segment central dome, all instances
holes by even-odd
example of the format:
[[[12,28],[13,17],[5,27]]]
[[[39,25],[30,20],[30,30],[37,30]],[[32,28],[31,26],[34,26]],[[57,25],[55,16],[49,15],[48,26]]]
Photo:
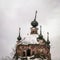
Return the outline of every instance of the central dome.
[[[38,26],[38,22],[34,19],[35,20],[31,22],[31,25],[34,27]]]

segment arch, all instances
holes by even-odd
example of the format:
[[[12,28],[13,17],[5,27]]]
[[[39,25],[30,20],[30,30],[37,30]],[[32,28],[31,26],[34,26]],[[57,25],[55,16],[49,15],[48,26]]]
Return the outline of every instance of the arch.
[[[25,52],[23,50],[23,56],[25,56]]]
[[[29,49],[27,49],[27,56],[30,56],[31,54],[31,50]]]
[[[36,53],[33,51],[32,54],[33,55]]]

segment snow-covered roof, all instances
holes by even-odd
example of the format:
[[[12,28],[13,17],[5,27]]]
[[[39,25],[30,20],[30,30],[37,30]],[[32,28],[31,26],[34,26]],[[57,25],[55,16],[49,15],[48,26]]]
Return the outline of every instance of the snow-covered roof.
[[[31,34],[26,36],[21,40],[21,44],[27,45],[28,44],[38,44],[37,39],[38,35],[36,34]]]

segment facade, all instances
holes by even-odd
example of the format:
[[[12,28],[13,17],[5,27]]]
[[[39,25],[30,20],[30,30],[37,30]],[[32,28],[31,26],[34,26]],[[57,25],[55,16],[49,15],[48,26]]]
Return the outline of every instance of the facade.
[[[43,35],[42,35],[42,26],[40,26],[40,34],[38,34],[38,28],[37,27],[38,26],[38,22],[36,21],[37,10],[35,14],[35,17],[33,21],[31,22],[32,27],[31,27],[31,32],[30,32],[30,35],[29,35],[30,37],[28,37],[29,39],[25,38],[24,40],[25,42],[22,42],[23,40],[22,37],[20,36],[20,28],[19,28],[19,36],[17,37],[17,45],[16,45],[16,51],[15,54],[13,58],[15,58],[16,60],[18,60],[18,58],[20,58],[20,57],[30,57],[30,59],[34,59],[34,58],[41,58],[42,60],[46,59],[46,60],[51,60],[51,54],[50,54],[50,41],[49,41],[49,32],[47,32],[47,40],[44,39]],[[32,39],[30,43],[30,38]],[[34,39],[35,39],[35,40]],[[32,41],[33,40],[33,41]],[[27,42],[28,41],[28,42]],[[26,42],[26,43],[25,43]]]

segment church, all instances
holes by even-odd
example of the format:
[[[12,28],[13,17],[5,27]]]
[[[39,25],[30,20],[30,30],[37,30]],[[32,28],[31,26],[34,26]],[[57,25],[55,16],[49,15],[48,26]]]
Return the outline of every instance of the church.
[[[47,40],[43,37],[43,34],[42,34],[42,26],[40,26],[40,28],[37,28],[38,25],[38,22],[36,21],[37,11],[35,12],[35,17],[33,21],[31,22],[31,25],[32,27],[31,28],[30,34],[26,38],[22,39],[21,35],[20,35],[20,28],[19,28],[19,34],[17,38],[16,50],[15,50],[15,53],[13,58],[15,58],[15,60],[18,60],[20,57],[22,60],[24,60],[23,58],[25,58],[25,60],[28,60],[26,59],[27,57],[30,57],[30,60],[34,60],[35,58],[40,58],[39,60],[51,60],[51,53],[50,53],[50,41],[49,41],[49,32],[47,32]],[[38,33],[38,29],[40,31],[40,33]],[[40,29],[40,30],[39,29]]]

